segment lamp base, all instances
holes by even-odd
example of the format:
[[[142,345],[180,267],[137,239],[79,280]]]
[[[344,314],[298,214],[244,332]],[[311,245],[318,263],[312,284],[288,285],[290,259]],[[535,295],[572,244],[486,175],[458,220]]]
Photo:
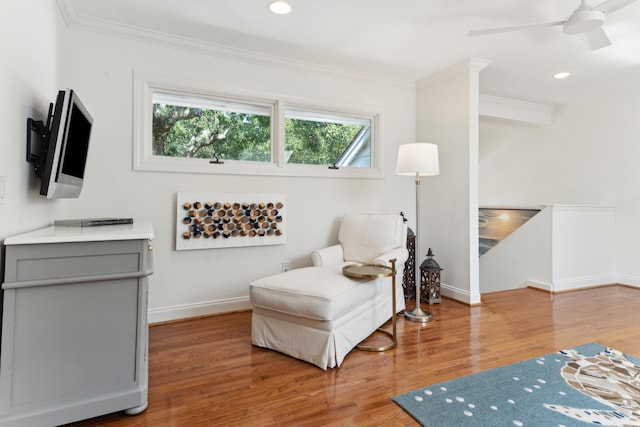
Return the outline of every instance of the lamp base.
[[[415,309],[404,312],[404,317],[408,320],[422,323],[426,323],[432,320],[434,316],[428,312],[423,311],[420,307],[415,308]]]

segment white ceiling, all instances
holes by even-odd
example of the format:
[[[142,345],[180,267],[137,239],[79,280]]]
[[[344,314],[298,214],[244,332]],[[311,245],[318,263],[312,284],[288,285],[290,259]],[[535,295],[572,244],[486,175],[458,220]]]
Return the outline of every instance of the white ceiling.
[[[557,105],[640,90],[640,0],[607,16],[604,27],[613,45],[594,51],[589,50],[582,36],[563,35],[561,27],[544,28],[476,37],[467,37],[469,30],[566,20],[581,3],[577,0],[289,0],[294,10],[287,16],[274,15],[268,9],[268,0],[58,0],[68,25],[141,35],[165,41],[168,36],[177,40],[230,49],[236,52],[259,52],[263,58],[274,56],[403,80],[413,81],[472,57],[489,60],[491,64],[481,72],[481,91],[486,94]],[[550,77],[561,69],[575,72],[571,78],[560,81]],[[604,0],[587,0],[588,5],[595,6]]]

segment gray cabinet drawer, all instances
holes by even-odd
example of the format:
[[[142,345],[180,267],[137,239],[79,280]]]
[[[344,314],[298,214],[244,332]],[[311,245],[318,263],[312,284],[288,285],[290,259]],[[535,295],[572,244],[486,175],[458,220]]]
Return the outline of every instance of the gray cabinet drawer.
[[[143,240],[124,241],[61,243],[37,245],[15,245],[7,252],[6,259],[5,288],[9,287],[18,286],[20,282],[49,281],[56,281],[62,279],[97,277],[105,275],[140,274],[147,274],[151,267],[151,258],[148,253],[147,243]]]

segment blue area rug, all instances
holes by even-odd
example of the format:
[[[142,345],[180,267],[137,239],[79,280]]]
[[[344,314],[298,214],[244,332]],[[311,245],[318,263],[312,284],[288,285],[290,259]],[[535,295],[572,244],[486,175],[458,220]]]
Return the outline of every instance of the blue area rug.
[[[426,387],[394,397],[394,401],[424,426],[445,427],[463,426],[486,427],[511,426],[538,426],[542,427],[599,425],[604,426],[640,426],[640,360],[599,344],[593,343],[565,350]]]

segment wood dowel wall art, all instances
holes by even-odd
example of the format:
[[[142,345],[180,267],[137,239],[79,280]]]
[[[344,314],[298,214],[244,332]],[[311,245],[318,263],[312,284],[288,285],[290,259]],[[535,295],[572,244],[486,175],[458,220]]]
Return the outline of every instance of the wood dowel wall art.
[[[286,199],[284,194],[206,193],[178,192],[177,196],[176,231],[176,250],[185,250],[286,244]]]

